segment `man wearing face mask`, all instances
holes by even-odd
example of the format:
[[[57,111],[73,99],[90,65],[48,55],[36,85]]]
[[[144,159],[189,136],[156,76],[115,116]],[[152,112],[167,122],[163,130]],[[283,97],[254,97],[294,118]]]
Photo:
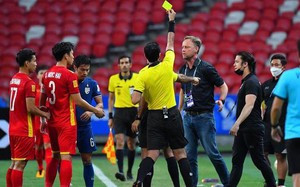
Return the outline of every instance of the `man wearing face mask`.
[[[262,84],[263,100],[262,108],[263,114],[263,120],[265,123],[265,127],[264,146],[265,156],[270,166],[270,162],[268,158],[268,154],[276,153],[275,154],[277,161],[278,186],[284,186],[285,179],[287,172],[286,149],[285,144],[283,139],[279,142],[272,140],[271,135],[271,126],[270,115],[272,104],[274,99],[274,95],[272,93],[281,75],[285,69],[285,65],[288,63],[284,55],[280,54],[274,54],[271,58],[270,67],[270,71],[273,77]],[[282,112],[281,116],[279,120],[279,124],[282,130],[284,130],[284,126],[286,113],[286,104],[285,102]]]
[[[236,54],[234,65],[233,64],[235,72],[242,77],[242,84],[237,96],[237,108],[236,117],[238,118],[230,130],[230,134],[234,136],[232,163],[232,169],[230,175],[230,179],[228,187],[237,187],[243,172],[243,164],[246,156],[249,150],[253,163],[261,172],[266,182],[266,187],[275,187],[276,185],[275,179],[272,170],[264,156],[263,143],[264,131],[264,127],[261,115],[261,109],[262,95],[261,86],[257,77],[255,74],[255,60],[252,54],[245,51],[241,51]]]

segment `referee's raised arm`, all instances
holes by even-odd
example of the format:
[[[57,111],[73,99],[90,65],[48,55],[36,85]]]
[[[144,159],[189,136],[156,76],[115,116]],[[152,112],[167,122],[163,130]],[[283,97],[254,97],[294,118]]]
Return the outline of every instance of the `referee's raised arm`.
[[[169,22],[168,32],[167,41],[166,51],[169,50],[175,51],[174,50],[174,43],[175,27],[175,20],[176,12],[172,9],[171,8],[168,12]]]

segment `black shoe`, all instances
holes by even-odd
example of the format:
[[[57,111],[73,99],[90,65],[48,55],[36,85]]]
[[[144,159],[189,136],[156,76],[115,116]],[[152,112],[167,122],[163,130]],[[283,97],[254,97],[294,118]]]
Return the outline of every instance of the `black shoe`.
[[[141,187],[142,185],[140,184],[143,184],[139,181],[137,181],[133,183],[132,187]]]
[[[116,178],[122,181],[125,181],[125,177],[123,173],[117,172],[115,175]]]
[[[127,172],[127,180],[128,180],[132,181],[133,179],[132,173]]]

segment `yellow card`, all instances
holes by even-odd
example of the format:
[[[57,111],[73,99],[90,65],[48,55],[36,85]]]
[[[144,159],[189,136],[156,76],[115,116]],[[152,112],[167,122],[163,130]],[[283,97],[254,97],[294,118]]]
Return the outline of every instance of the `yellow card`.
[[[163,8],[167,11],[171,9],[172,9],[172,4],[171,4],[166,0],[165,0],[163,4],[162,5]]]

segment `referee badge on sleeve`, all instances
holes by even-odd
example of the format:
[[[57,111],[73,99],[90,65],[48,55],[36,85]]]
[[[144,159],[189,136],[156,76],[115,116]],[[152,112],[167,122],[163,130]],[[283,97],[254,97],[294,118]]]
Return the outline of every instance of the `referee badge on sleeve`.
[[[130,86],[132,87],[129,87],[130,95],[132,95],[134,90],[134,86]]]

